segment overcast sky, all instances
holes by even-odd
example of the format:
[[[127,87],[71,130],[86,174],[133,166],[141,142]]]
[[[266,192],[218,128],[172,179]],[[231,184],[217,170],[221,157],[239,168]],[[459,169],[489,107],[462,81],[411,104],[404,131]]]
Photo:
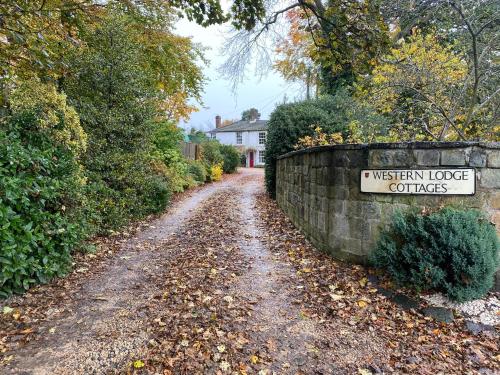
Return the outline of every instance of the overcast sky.
[[[191,37],[193,41],[207,47],[205,55],[210,62],[209,66],[203,68],[207,81],[203,95],[204,108],[200,108],[199,112],[193,113],[188,122],[181,122],[180,126],[188,130],[192,127],[206,131],[214,127],[214,119],[217,114],[221,115],[222,119],[239,119],[243,111],[252,107],[257,108],[262,115],[261,119],[268,119],[276,104],[282,102],[285,94],[289,101],[303,95],[300,85],[285,82],[278,73],[271,71],[262,79],[256,76],[252,67],[246,72],[246,80],[238,86],[236,96],[231,90],[231,82],[222,78],[217,69],[224,61],[224,57],[221,52],[224,40],[224,36],[228,29],[228,25],[217,25],[205,28],[184,19],[176,24],[176,34]]]

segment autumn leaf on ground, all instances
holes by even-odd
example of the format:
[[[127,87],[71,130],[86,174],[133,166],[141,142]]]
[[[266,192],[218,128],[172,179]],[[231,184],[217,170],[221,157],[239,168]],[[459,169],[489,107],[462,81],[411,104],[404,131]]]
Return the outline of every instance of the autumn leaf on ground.
[[[8,306],[4,306],[3,309],[3,314],[9,314],[13,312],[14,310],[14,309]]]
[[[135,362],[134,360],[133,367],[137,369],[141,368],[145,366],[144,362],[141,360],[136,360]]]

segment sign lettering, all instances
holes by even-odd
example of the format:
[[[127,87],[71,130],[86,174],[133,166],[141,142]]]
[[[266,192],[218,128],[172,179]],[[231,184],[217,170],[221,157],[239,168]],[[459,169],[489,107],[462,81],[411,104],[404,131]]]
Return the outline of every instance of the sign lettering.
[[[365,170],[361,170],[361,192],[372,193],[401,194],[417,194],[440,195],[473,195],[475,192],[475,170],[471,168],[458,168],[456,169],[409,169]]]

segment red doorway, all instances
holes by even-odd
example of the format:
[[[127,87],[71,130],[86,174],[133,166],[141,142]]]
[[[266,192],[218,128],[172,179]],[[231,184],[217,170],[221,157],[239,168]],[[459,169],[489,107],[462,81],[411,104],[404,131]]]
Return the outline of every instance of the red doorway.
[[[250,151],[249,156],[249,167],[252,168],[254,167],[254,152],[252,151]]]

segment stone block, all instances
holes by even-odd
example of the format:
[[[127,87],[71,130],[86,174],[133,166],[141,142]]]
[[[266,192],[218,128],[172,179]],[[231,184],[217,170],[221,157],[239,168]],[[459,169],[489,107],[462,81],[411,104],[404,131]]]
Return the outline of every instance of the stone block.
[[[500,191],[496,192],[494,192],[491,196],[490,201],[489,199],[491,208],[498,210],[500,210]]]
[[[474,149],[471,153],[469,157],[469,164],[467,164],[471,167],[486,167],[487,158],[487,154],[481,149]]]
[[[379,149],[375,150],[369,150],[369,161],[368,166],[376,168],[391,167],[409,167],[414,164],[413,153],[409,150],[404,149],[402,150],[384,150]]]
[[[487,165],[488,167],[493,168],[500,168],[500,150],[489,150],[487,153],[488,158]]]
[[[441,150],[441,166],[465,166],[467,163],[467,153],[465,149],[454,149],[450,150]]]
[[[329,219],[329,231],[330,235],[338,238],[349,237],[349,227],[350,229],[349,223],[344,215],[330,214]]]
[[[374,168],[391,166],[392,164],[392,155],[385,150],[370,150],[369,153],[369,167],[376,167]]]
[[[414,156],[417,166],[439,166],[440,160],[440,154],[438,150],[432,150],[424,149],[422,150],[414,150]]]
[[[320,160],[320,166],[326,167],[331,165],[332,161],[332,152],[330,151],[324,151],[319,154]]]
[[[354,201],[350,200],[346,202],[346,214],[353,217],[362,218],[366,220],[371,219],[375,219],[380,217],[380,206],[376,202],[358,201]]]
[[[329,211],[338,214],[343,214],[345,213],[345,209],[346,201],[342,200],[330,200],[329,203]]]
[[[500,188],[500,169],[482,169],[480,172],[480,185],[485,188]]]
[[[348,155],[345,151],[346,150],[335,150],[332,155],[331,165],[335,167],[345,167],[349,166],[349,162],[350,162]]]
[[[322,233],[326,233],[327,229],[327,217],[326,213],[323,212],[319,212],[317,218],[317,224],[318,230],[322,232]]]

